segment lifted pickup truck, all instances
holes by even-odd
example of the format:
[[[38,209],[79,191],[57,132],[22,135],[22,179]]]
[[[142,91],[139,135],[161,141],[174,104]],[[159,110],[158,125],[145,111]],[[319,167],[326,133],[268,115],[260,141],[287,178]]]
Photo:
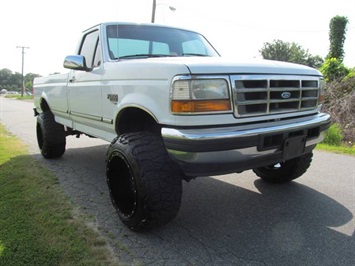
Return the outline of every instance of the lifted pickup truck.
[[[145,230],[165,224],[175,217],[180,207],[182,192],[182,180],[189,180],[197,176],[216,175],[243,171],[251,169],[264,181],[273,183],[290,181],[299,177],[306,172],[311,163],[313,149],[323,138],[323,133],[330,125],[330,116],[320,112],[322,96],[322,76],[317,70],[304,66],[273,61],[237,62],[223,59],[200,33],[176,28],[146,24],[118,23],[103,23],[84,31],[76,53],[65,58],[64,67],[70,69],[69,73],[36,78],[34,82],[35,102],[35,114],[37,118],[37,137],[40,150],[44,158],[56,158],[64,155],[67,136],[84,134],[111,142],[107,155],[107,181],[112,201],[122,222],[134,230]]]

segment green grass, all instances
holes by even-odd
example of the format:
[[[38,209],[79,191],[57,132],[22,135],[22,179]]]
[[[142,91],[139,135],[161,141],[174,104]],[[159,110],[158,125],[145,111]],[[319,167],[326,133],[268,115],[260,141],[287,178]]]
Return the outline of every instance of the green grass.
[[[335,153],[342,154],[355,155],[355,145],[351,146],[338,146],[330,145],[322,143],[319,143],[316,148],[317,150],[321,150]]]
[[[105,239],[100,236],[95,229],[89,226],[91,220],[71,204],[60,187],[56,178],[37,161],[31,156],[27,154],[27,147],[14,136],[10,134],[0,124],[0,249],[0,265],[115,265],[117,261],[109,250]]]
[[[343,140],[343,132],[340,125],[336,123],[333,123],[327,131],[324,138],[323,142],[317,145],[317,149],[340,154],[344,154],[355,155],[355,146],[351,143],[345,143]]]
[[[23,97],[19,94],[8,94],[10,95],[6,95],[5,98],[11,98],[21,100],[33,100],[33,96],[25,95]]]

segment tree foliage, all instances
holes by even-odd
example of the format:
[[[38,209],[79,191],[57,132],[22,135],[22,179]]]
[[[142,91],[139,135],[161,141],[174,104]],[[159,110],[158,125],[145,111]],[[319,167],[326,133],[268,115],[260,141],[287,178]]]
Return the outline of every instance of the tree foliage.
[[[349,75],[350,71],[349,69],[344,66],[344,65],[339,59],[335,58],[329,58],[331,59],[326,59],[326,60],[323,65],[319,69],[322,73],[326,82],[339,81],[341,80],[348,75]]]
[[[303,49],[299,44],[293,42],[291,43],[280,40],[274,40],[272,43],[266,42],[263,46],[259,51],[264,59],[276,60],[281,61],[301,64],[316,68],[320,67],[324,63],[323,59],[319,56],[314,56],[309,53],[308,50]]]
[[[22,81],[22,77],[21,73],[16,72],[14,73],[10,70],[6,68],[0,70],[0,90],[5,89],[9,91],[21,91],[22,85],[21,86]],[[40,77],[40,75],[31,73],[27,73],[24,78],[25,88],[30,91],[32,90],[33,85],[33,81],[35,77]]]
[[[330,49],[328,56],[327,54],[328,59],[332,58],[336,58],[342,62],[344,57],[344,44],[346,37],[347,25],[348,21],[347,17],[340,16],[336,16],[331,19],[329,26],[330,27],[329,31]]]

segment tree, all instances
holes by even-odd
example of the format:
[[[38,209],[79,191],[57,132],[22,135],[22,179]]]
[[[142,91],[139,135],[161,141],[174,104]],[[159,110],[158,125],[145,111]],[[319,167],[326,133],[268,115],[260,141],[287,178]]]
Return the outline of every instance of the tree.
[[[16,72],[14,73],[10,70],[5,68],[0,70],[0,89],[5,89],[9,91],[21,91],[22,83],[22,77],[21,73]],[[24,82],[25,80],[25,88],[28,90],[32,90],[33,85],[33,81],[35,77],[40,77],[40,75],[31,73],[28,73],[25,77]]]
[[[267,43],[269,42],[264,43],[263,48],[259,51],[264,59],[276,60],[281,61],[301,64],[316,68],[320,67],[323,63],[323,59],[319,56],[314,56],[309,53],[308,50],[303,49],[299,44],[292,42],[293,43],[286,42],[279,40],[274,40],[273,43]]]
[[[1,70],[0,71],[0,88],[3,89],[8,89],[8,84],[10,83],[10,79],[12,74],[12,71],[8,69],[3,69]]]
[[[321,67],[324,63],[324,59],[318,55],[314,56],[309,56],[307,59],[306,65],[310,66],[311,67],[319,69],[319,67]]]
[[[346,28],[348,21],[347,17],[339,16],[337,16],[332,18],[329,25],[330,29],[329,31],[330,49],[328,56],[327,54],[327,59],[335,58],[341,61],[342,63],[344,56],[344,44],[346,37],[345,33],[346,35],[347,28]]]
[[[325,63],[319,68],[322,73],[326,82],[340,81],[350,73],[350,70],[344,66],[344,65],[339,59],[335,58],[326,59]]]
[[[29,73],[25,75],[25,80],[24,78],[25,84],[26,91],[27,90],[32,90],[33,86],[33,84],[34,78],[39,77],[40,77],[40,75],[31,73]]]
[[[21,74],[16,72],[14,75],[11,70],[5,68],[5,69],[0,70],[0,87],[1,89],[12,90],[19,90],[21,87]]]

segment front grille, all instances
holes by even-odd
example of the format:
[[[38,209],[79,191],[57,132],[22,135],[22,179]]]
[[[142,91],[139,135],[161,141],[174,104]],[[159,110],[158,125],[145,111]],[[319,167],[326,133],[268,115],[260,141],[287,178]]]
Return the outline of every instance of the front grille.
[[[232,77],[234,103],[235,107],[235,114],[237,117],[256,116],[283,113],[295,112],[316,109],[318,104],[320,81],[318,77],[296,76],[261,76],[257,75],[253,76],[250,75],[246,76],[236,76]]]

